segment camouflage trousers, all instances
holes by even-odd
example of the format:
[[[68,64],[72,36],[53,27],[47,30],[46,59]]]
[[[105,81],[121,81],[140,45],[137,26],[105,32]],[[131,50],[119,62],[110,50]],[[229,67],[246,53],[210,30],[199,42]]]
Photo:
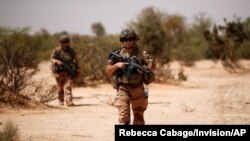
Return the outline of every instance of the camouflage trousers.
[[[72,86],[73,80],[67,75],[57,75],[56,78],[57,86],[57,90],[59,102],[63,104],[65,98],[65,100],[67,105],[72,105],[73,101],[72,103]]]
[[[145,124],[144,117],[144,112],[147,108],[148,103],[148,99],[146,95],[144,93],[144,88],[143,84],[136,88],[132,88],[124,86],[119,86],[119,89],[117,94],[115,98],[115,105],[118,109],[119,117],[119,124],[125,125],[129,125],[131,120],[130,119],[130,112],[132,108],[133,116],[133,125],[143,125]]]

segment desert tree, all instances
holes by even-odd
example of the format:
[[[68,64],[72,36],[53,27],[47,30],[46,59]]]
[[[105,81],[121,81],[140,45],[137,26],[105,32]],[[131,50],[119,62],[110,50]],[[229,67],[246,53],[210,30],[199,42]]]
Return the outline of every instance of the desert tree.
[[[98,22],[94,23],[93,23],[91,27],[92,29],[92,31],[97,37],[106,35],[106,32],[104,26],[103,27],[102,23]]]
[[[241,22],[239,18],[234,19],[236,20],[228,21],[225,17],[224,20],[225,25],[217,25],[219,26],[214,25],[212,33],[210,30],[205,30],[204,35],[205,39],[208,41],[209,47],[212,52],[215,56],[217,58],[222,60],[225,67],[230,67],[228,68],[236,69],[237,67],[237,62],[235,62],[239,59],[236,57],[236,51],[247,38],[247,34],[244,30],[244,22]]]
[[[46,92],[42,92],[44,85],[42,85],[42,81],[37,82],[32,79],[32,76],[36,73],[37,69],[38,63],[36,59],[36,54],[30,51],[30,50],[26,45],[17,43],[15,41],[9,40],[5,40],[0,42],[0,96],[1,102],[8,103],[21,104],[25,104],[25,99],[29,99],[34,98],[43,97],[41,94]]]

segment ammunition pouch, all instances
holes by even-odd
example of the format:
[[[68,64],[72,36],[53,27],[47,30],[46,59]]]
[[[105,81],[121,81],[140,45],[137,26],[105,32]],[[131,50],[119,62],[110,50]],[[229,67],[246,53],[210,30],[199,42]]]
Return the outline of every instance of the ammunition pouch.
[[[138,87],[142,85],[142,82],[135,84],[134,83],[130,83],[118,82],[118,80],[115,76],[113,77],[112,78],[111,83],[113,87],[113,88],[118,90],[119,86],[123,85],[122,86],[128,87],[133,89]]]
[[[116,77],[114,76],[112,76],[111,79],[111,84],[114,89],[118,89],[118,83],[120,82],[118,82]]]
[[[116,71],[114,75],[111,76],[111,83],[114,89],[118,89],[119,85],[118,87],[119,83],[119,78],[117,77],[121,77],[123,74],[122,70],[120,69]]]
[[[120,70],[118,70],[115,75],[114,74],[111,78],[111,83],[114,89],[118,89],[119,86],[122,85],[127,87],[134,88],[138,87],[139,83],[141,85],[143,82],[143,75],[141,74],[131,74],[131,76],[129,78],[125,76],[125,74]]]
[[[146,74],[148,73],[144,74],[143,81],[143,83],[147,85],[153,82],[154,78],[154,75],[152,74]]]

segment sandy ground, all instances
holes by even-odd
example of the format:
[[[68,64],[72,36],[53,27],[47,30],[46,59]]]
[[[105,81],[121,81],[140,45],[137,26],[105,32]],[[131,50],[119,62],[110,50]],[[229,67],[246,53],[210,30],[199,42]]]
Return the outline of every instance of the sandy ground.
[[[181,85],[149,84],[149,103],[147,111],[145,113],[145,118],[146,124],[250,124],[250,97],[249,93],[250,79],[250,73],[239,73],[233,74],[229,73],[223,69],[220,62],[215,63],[209,60],[197,61],[194,67],[188,68],[184,68],[184,72],[188,77],[188,81],[182,82]],[[114,96],[116,92],[110,84],[103,84],[96,87],[90,87],[74,88],[73,91],[75,107],[58,106],[58,101],[56,100],[49,103],[52,107],[26,110],[0,109],[0,130],[9,119],[18,126],[22,140],[41,141],[114,141],[114,126],[117,122],[117,109],[111,105]],[[51,76],[47,62],[40,64],[41,71],[36,75],[35,79],[46,79],[48,85],[54,85],[55,81]],[[180,67],[177,61],[171,64],[172,72],[175,75]],[[250,61],[243,60],[241,63],[246,69],[250,70]]]

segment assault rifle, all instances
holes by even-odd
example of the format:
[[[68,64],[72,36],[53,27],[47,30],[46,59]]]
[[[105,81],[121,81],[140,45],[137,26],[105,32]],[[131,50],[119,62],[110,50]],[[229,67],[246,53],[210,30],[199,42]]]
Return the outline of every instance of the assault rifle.
[[[54,59],[56,59],[64,63],[62,64],[64,65],[59,65],[55,64],[55,73],[65,72],[64,71],[66,70],[72,78],[76,77],[77,74],[76,69],[76,63],[72,60],[65,60],[59,52],[56,52],[55,55]]]
[[[126,71],[124,72],[126,77],[130,77],[131,73],[134,68],[139,70],[145,74],[150,77],[153,77],[154,75],[154,73],[152,72],[147,68],[138,64],[137,61],[138,63],[138,59],[134,56],[130,58],[121,56],[122,55],[115,53],[117,52],[111,52],[110,54],[110,58],[113,59],[118,60],[116,61],[127,62],[128,64],[128,65],[125,69]]]
[[[72,78],[76,77],[76,74],[75,63],[71,61],[63,61],[63,64],[65,65],[63,65],[65,69],[69,72],[69,74]]]

